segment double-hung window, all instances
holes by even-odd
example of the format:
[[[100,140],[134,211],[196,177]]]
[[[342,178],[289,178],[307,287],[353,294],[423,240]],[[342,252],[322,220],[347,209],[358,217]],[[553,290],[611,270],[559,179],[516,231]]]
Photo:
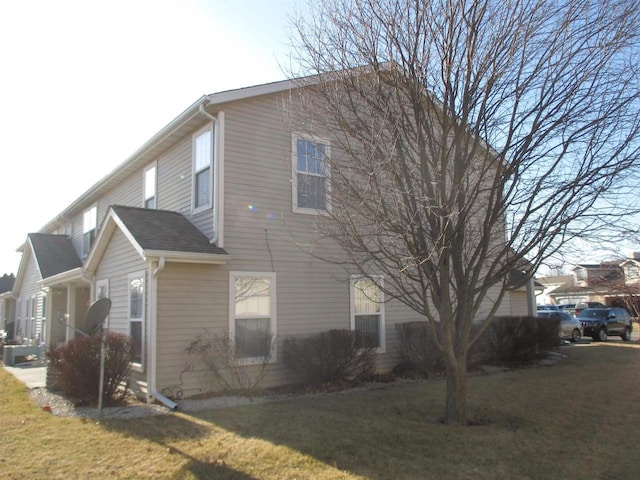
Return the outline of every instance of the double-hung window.
[[[145,277],[144,272],[138,272],[128,275],[128,300],[129,334],[133,340],[133,346],[132,365],[143,368],[144,350],[144,344],[145,293]]]
[[[329,143],[314,139],[299,137],[293,137],[293,197],[294,211],[304,213],[316,213],[328,210],[328,199],[329,193],[327,160],[329,153]]]
[[[378,352],[384,352],[385,348],[385,333],[384,300],[383,293],[381,289],[383,278],[379,276],[352,276],[350,283],[351,323],[351,329],[355,332],[358,345],[364,348],[376,348]]]
[[[196,133],[193,137],[193,173],[192,177],[193,201],[193,210],[195,211],[207,209],[212,207],[213,199],[214,142],[214,136],[213,125],[210,125]]]
[[[144,208],[151,209],[157,209],[156,191],[157,183],[157,178],[156,174],[157,170],[155,162],[144,169],[144,174],[143,197]]]
[[[276,312],[276,273],[230,272],[230,338],[233,345],[235,360],[249,363],[266,359],[275,360]]]
[[[97,206],[95,205],[83,212],[83,233],[82,254],[83,258],[87,256],[95,238],[96,233],[97,221]]]

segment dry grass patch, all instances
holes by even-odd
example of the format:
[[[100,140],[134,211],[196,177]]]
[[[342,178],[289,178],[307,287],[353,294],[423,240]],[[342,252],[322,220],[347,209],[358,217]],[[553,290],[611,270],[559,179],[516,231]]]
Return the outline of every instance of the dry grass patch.
[[[58,418],[39,410],[29,400],[26,389],[4,371],[0,369],[0,420],[2,427],[0,466],[6,478],[38,478],[271,479],[406,479],[443,478],[466,479],[636,479],[640,464],[633,450],[639,439],[640,347],[613,341],[602,344],[572,346],[562,350],[570,356],[557,365],[470,377],[470,410],[477,427],[447,427],[437,422],[444,400],[443,380],[420,381],[393,385],[377,390],[334,393],[273,403],[131,420],[98,422],[73,418]]]

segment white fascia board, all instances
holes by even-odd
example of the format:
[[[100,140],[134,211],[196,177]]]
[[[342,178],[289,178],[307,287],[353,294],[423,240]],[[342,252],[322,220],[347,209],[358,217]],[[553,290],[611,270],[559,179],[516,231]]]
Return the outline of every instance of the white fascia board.
[[[50,287],[58,285],[62,283],[66,283],[77,280],[88,281],[84,276],[83,267],[77,267],[77,268],[60,273],[56,275],[49,277],[39,282],[42,287]]]
[[[187,252],[166,251],[158,250],[145,250],[143,253],[143,259],[147,262],[154,262],[159,261],[160,258],[164,258],[165,262],[180,263],[207,264],[227,264],[231,259],[231,255],[221,254],[211,254]]]
[[[300,79],[295,81],[291,80],[287,80],[232,90],[206,95],[209,104],[220,104],[228,102],[246,99],[254,97],[287,91],[299,87],[304,80]]]

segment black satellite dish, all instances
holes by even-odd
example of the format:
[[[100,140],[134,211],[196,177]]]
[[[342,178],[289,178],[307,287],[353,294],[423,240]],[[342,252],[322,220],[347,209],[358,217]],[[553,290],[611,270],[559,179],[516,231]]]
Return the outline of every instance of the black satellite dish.
[[[92,304],[90,305],[85,318],[85,332],[90,335],[96,333],[101,329],[104,322],[110,311],[112,301],[108,298],[102,298],[97,300]]]

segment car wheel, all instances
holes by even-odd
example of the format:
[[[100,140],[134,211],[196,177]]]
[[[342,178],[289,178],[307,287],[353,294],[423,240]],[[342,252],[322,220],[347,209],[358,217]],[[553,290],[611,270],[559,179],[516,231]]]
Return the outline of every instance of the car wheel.
[[[603,342],[607,340],[607,333],[605,329],[603,328],[601,328],[598,333],[598,340]]]
[[[574,329],[571,336],[571,340],[575,343],[575,342],[579,342],[581,338],[581,334],[579,330],[578,329]]]
[[[621,335],[622,340],[626,341],[630,341],[631,339],[631,329],[628,327],[626,327],[624,332],[622,336]]]

